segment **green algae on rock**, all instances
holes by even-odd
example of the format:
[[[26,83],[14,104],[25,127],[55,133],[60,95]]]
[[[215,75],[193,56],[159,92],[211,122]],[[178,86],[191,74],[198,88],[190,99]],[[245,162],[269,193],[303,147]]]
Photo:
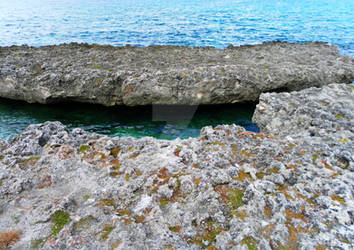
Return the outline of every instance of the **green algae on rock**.
[[[51,216],[52,224],[52,228],[51,226],[52,232],[52,234],[51,235],[56,237],[63,227],[69,223],[70,223],[71,219],[70,218],[70,214],[64,211],[60,210],[58,210]]]

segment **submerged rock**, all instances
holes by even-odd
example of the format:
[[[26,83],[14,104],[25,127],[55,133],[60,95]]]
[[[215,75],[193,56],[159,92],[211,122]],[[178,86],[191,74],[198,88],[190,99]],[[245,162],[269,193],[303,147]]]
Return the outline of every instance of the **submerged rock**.
[[[198,249],[202,248],[237,249],[263,249],[286,248],[301,249],[330,248],[351,249],[354,241],[354,219],[353,184],[354,159],[352,129],[340,123],[338,119],[330,123],[337,128],[343,128],[348,137],[346,141],[338,141],[337,134],[329,141],[330,136],[339,132],[329,133],[328,137],[314,136],[295,136],[287,139],[279,132],[280,138],[269,134],[248,132],[236,125],[223,125],[203,128],[200,137],[183,140],[177,139],[172,141],[160,140],[149,137],[138,139],[128,137],[112,138],[75,129],[71,133],[58,121],[29,126],[23,133],[11,140],[0,142],[0,231],[21,231],[21,240],[12,246],[22,249],[33,247],[48,249]],[[346,105],[336,105],[341,97],[351,107],[353,106],[352,87],[347,85],[332,85],[319,89],[310,89],[303,92],[293,92],[286,96],[289,101],[296,100],[309,104],[308,109],[302,111],[304,115],[311,115],[319,106],[309,105],[325,92],[331,97],[328,107],[332,104],[345,116]],[[263,114],[268,117],[268,110],[277,107],[284,94],[262,95],[261,103],[268,102]],[[331,113],[323,109],[319,118],[324,122]],[[298,126],[293,128],[296,135],[305,133]],[[293,119],[290,111],[287,116],[281,116],[285,121]],[[283,124],[277,131],[288,130]],[[262,113],[258,113],[256,121],[261,120]]]
[[[230,46],[226,49],[165,46],[154,46],[145,48],[133,47],[118,47],[81,44],[74,44],[34,48],[25,46],[0,47],[0,97],[30,102],[47,103],[70,101],[93,103],[109,106],[116,105],[183,104],[191,105],[206,104],[222,104],[256,100],[262,92],[285,90],[299,90],[313,86],[317,87],[332,83],[351,83],[354,79],[354,61],[352,57],[339,55],[337,47],[321,43],[296,44],[273,42],[259,45],[235,47]]]

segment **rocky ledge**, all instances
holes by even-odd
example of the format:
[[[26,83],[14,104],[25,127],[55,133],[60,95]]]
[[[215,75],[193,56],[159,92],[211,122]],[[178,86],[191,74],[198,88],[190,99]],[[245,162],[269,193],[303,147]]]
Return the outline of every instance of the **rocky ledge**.
[[[310,88],[302,91],[289,93],[265,93],[260,96],[259,103],[253,117],[253,122],[259,126],[262,132],[267,133],[284,138],[301,138],[314,139],[319,137],[331,141],[335,140],[346,141],[354,141],[354,101],[354,85],[338,84],[331,84],[322,88]]]
[[[241,127],[233,125],[223,125],[203,128],[199,138],[169,141],[150,138],[112,138],[75,129],[70,132],[59,122],[51,122],[30,126],[21,134],[11,140],[0,142],[0,248],[10,246],[17,249],[39,248],[50,249],[254,249],[352,249],[354,240],[354,176],[353,127],[354,90],[352,86],[343,84],[305,90],[298,92],[262,95],[255,116],[262,130],[273,134],[247,132]]]
[[[0,97],[30,102],[47,103],[70,101],[93,103],[109,106],[117,105],[184,104],[190,105],[207,104],[222,104],[256,100],[262,92],[285,90],[289,91],[321,86],[333,83],[351,83],[354,79],[354,61],[352,57],[339,55],[337,47],[321,43],[294,44],[274,42],[253,46],[229,47],[223,50],[212,48],[198,48],[169,46],[137,47],[117,47],[96,45],[74,44],[34,48],[25,46],[0,47]]]

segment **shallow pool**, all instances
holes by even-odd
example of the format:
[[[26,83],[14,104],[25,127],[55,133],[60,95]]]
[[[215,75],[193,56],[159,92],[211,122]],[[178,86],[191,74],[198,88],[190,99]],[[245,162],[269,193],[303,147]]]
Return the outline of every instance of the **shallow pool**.
[[[77,127],[81,127],[87,131],[100,133],[112,136],[132,136],[136,137],[151,136],[156,138],[167,139],[195,137],[199,136],[200,130],[202,127],[210,125],[215,126],[221,124],[238,124],[251,131],[258,131],[257,126],[252,123],[251,120],[255,107],[254,103],[239,105],[224,105],[191,107],[181,106],[160,106],[138,107],[131,108],[125,107],[116,107],[108,108],[96,105],[80,104],[43,105],[37,104],[28,104],[24,102],[18,102],[0,99],[0,139],[5,139],[13,137],[19,133],[30,124],[39,123],[47,121],[60,121],[71,129]]]

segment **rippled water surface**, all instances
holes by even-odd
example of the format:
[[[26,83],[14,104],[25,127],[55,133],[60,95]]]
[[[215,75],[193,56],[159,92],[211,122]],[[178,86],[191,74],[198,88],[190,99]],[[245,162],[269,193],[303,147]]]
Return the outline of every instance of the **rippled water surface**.
[[[224,47],[228,45],[252,44],[275,40],[295,42],[316,41],[328,42],[340,46],[343,53],[354,55],[354,0],[217,0],[59,0],[0,0],[0,45],[17,45],[26,44],[35,46],[73,42],[81,42],[120,45],[128,44],[142,46],[154,44],[169,44],[195,46],[209,46]]]

